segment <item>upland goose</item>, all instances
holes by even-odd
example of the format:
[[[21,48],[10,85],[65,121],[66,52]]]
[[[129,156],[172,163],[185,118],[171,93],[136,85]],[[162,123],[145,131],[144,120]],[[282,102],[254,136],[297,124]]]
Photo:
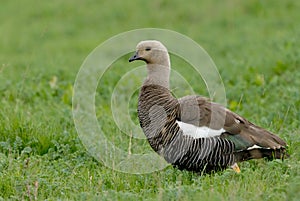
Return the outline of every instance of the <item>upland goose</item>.
[[[131,62],[137,60],[145,61],[147,65],[148,75],[140,90],[138,105],[138,116],[140,125],[150,144],[154,151],[161,155],[167,162],[180,169],[198,172],[208,173],[212,171],[222,170],[228,167],[232,168],[237,172],[241,172],[236,162],[239,162],[251,159],[267,158],[271,159],[275,158],[282,159],[285,155],[287,143],[272,133],[260,127],[255,125],[244,118],[216,103],[211,102],[206,98],[194,95],[186,96],[179,99],[174,98],[169,89],[170,61],[169,55],[167,49],[161,42],[153,40],[142,41],[137,45],[135,54],[128,60]]]

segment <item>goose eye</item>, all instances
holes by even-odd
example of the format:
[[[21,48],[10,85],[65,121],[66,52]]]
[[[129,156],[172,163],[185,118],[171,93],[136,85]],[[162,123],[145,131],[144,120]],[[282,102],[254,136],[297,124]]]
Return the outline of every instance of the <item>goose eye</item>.
[[[145,49],[146,51],[150,51],[151,49],[151,47],[146,47]]]

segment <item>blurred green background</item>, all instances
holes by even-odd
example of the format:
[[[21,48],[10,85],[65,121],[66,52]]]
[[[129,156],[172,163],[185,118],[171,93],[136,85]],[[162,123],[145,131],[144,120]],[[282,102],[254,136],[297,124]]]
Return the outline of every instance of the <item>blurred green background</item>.
[[[300,185],[299,166],[300,124],[300,70],[300,38],[300,2],[291,0],[283,1],[262,1],[257,0],[241,1],[235,0],[221,1],[217,0],[205,1],[154,0],[150,1],[78,1],[34,1],[30,0],[18,1],[2,0],[0,8],[0,190],[0,200],[55,200],[59,199],[82,200],[200,200],[280,200],[298,200]],[[86,152],[77,135],[73,122],[71,109],[73,85],[77,73],[86,56],[102,42],[117,34],[137,28],[162,28],[177,31],[191,38],[201,45],[214,60],[224,82],[229,108],[256,123],[278,134],[288,142],[291,157],[285,161],[252,161],[241,164],[242,174],[238,175],[229,170],[211,175],[201,176],[169,167],[162,171],[144,175],[132,175],[120,173],[105,167],[102,163],[95,160]],[[104,79],[104,89],[100,90],[96,98],[103,100],[98,102],[97,111],[99,122],[105,131],[115,135],[111,139],[122,148],[127,149],[129,139],[118,138],[122,134],[114,124],[111,114],[109,101],[113,89],[118,80],[131,66],[124,57],[114,64],[117,68]],[[197,76],[183,72],[198,94],[207,94]],[[136,140],[137,149],[149,149],[146,141],[140,142]],[[136,122],[135,104],[136,93],[131,104],[132,118]],[[183,61],[173,56],[172,61],[175,66],[186,65]],[[136,44],[132,44],[133,51]]]

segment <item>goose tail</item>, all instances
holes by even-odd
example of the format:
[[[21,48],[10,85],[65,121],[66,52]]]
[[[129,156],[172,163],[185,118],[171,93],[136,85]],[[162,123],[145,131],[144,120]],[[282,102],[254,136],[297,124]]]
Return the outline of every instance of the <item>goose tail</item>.
[[[270,160],[275,159],[283,159],[288,157],[290,156],[286,153],[286,149],[284,148],[275,149],[265,148],[256,148],[254,149],[248,150],[244,150],[238,151],[234,153],[236,160],[236,162],[240,162],[252,159],[255,159],[266,158]]]

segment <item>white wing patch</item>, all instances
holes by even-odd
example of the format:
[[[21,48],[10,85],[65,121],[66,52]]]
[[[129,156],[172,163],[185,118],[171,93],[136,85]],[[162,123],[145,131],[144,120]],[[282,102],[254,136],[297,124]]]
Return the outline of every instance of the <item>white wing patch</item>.
[[[257,145],[253,145],[253,146],[247,148],[247,150],[258,149],[260,149],[264,147],[261,147]],[[265,149],[269,149],[271,148],[263,148]]]
[[[182,131],[183,129],[183,135],[187,135],[192,137],[195,138],[207,138],[216,136],[220,136],[225,131],[222,127],[220,130],[216,130],[206,127],[207,126],[199,127],[195,126],[191,124],[185,123],[180,121],[176,121],[176,122],[179,126]]]

